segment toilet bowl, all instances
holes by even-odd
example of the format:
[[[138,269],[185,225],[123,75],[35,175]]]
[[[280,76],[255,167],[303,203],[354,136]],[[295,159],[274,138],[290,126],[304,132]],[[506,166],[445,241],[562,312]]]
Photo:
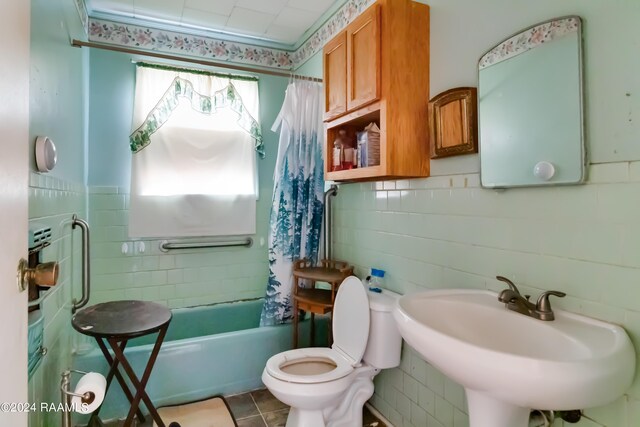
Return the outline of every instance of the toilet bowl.
[[[333,327],[334,345],[330,348],[319,347],[296,349],[276,354],[268,360],[262,375],[262,381],[275,397],[291,407],[287,421],[286,427],[360,427],[362,423],[362,407],[374,392],[373,378],[382,369],[398,366],[400,361],[401,339],[391,312],[399,295],[385,290],[380,293],[369,292],[358,278],[351,276],[342,283],[336,296],[333,313]]]

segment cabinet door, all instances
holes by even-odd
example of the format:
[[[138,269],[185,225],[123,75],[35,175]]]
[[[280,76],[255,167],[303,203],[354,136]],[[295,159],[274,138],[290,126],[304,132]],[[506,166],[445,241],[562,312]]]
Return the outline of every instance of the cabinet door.
[[[326,44],[323,50],[324,77],[325,97],[325,120],[329,120],[345,113],[347,109],[346,94],[347,96],[347,57],[346,32],[343,31]]]
[[[347,87],[347,110],[351,111],[380,99],[380,5],[374,4],[349,25],[347,29],[348,80]]]

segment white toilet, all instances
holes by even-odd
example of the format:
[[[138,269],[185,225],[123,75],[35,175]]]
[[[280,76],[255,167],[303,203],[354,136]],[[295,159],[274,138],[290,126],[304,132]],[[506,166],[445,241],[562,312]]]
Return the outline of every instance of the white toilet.
[[[381,369],[399,366],[402,340],[391,312],[399,295],[385,290],[381,293],[369,292],[358,278],[351,276],[342,283],[336,296],[333,313],[333,330],[334,343],[331,348],[308,348],[296,349],[276,354],[268,360],[262,375],[262,381],[275,397],[291,407],[285,427],[362,427],[362,409],[364,404],[372,395],[374,390],[373,379]]]

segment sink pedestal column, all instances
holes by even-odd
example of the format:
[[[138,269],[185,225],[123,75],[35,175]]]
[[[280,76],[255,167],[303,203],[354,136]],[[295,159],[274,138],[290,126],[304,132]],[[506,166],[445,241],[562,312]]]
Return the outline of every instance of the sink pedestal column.
[[[465,389],[467,397],[469,415],[470,423],[470,427],[527,427],[529,422],[530,414],[530,409],[516,406],[496,399],[484,393],[468,389]]]

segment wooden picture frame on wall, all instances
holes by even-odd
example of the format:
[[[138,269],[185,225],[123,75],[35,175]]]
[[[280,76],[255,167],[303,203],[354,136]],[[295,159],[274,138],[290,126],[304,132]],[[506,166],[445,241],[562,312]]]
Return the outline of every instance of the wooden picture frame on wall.
[[[429,103],[429,121],[431,136],[431,158],[434,159],[457,155],[478,153],[477,89],[472,87],[461,87],[446,91],[434,97]]]

